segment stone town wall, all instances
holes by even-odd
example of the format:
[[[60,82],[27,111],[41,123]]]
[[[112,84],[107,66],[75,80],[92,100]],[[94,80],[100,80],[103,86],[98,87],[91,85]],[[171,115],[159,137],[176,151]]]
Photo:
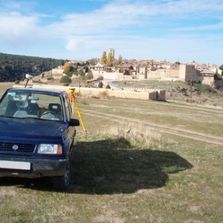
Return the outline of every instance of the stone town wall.
[[[186,82],[190,81],[194,81],[197,82],[202,81],[202,76],[198,74],[200,73],[193,67],[195,66],[187,65],[186,65],[185,80]]]
[[[214,77],[212,76],[203,76],[202,84],[207,84],[205,85],[213,86],[214,82]]]
[[[138,92],[129,90],[116,90],[96,88],[85,88],[81,87],[80,90],[81,95],[85,96],[86,97],[101,97],[99,96],[105,93],[105,94],[111,97],[128,98],[146,100],[160,100],[165,101],[166,99],[166,92],[163,90],[156,90],[150,89],[152,90],[146,90]],[[70,87],[65,86],[51,85],[44,85],[38,84],[40,85],[35,84],[31,87],[35,88],[40,89],[64,90],[65,91],[69,90]],[[15,86],[13,87],[19,87],[19,86],[20,85]],[[21,87],[23,87],[24,86],[20,86]]]

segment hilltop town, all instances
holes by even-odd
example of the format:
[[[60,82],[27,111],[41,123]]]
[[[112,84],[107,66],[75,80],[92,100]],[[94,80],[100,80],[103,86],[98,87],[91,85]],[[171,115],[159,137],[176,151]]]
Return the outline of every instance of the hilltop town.
[[[56,85],[77,87],[82,89],[82,93],[86,92],[86,95],[92,95],[96,97],[101,94],[110,96],[142,99],[147,100],[176,100],[182,102],[186,102],[202,104],[210,104],[216,106],[223,106],[222,102],[223,82],[223,65],[219,66],[214,64],[203,64],[193,61],[186,63],[179,61],[171,62],[166,60],[162,60],[146,59],[148,60],[125,59],[121,56],[115,57],[115,49],[111,49],[107,52],[103,51],[99,58],[91,59],[86,61],[68,60],[54,60],[50,58],[39,58],[15,55],[1,54],[2,62],[1,70],[3,81],[14,81],[22,84],[26,73],[32,74],[35,78],[29,83],[38,84]],[[27,61],[25,68],[21,69],[24,60]],[[10,58],[10,66],[4,66]],[[41,65],[48,66],[48,69],[44,69]],[[39,64],[36,64],[32,61],[39,61]]]
[[[170,81],[181,81],[189,83],[199,83],[207,85],[214,87],[219,88],[223,86],[222,82],[222,78],[223,66],[219,67],[218,65],[208,64],[200,64],[194,61],[186,63],[182,63],[178,61],[172,63],[165,60],[161,61],[153,60],[131,60],[123,59],[120,55],[118,59],[115,59],[115,50],[111,48],[106,59],[105,51],[102,55],[101,59],[97,59],[91,60],[85,62],[77,61],[71,61],[67,62],[71,67],[70,71],[77,75],[84,71],[86,73],[92,73],[88,77],[88,79],[96,80],[102,78],[106,83],[106,80],[114,81],[131,80],[147,80]],[[59,67],[52,69],[52,77],[57,78],[61,78],[61,75],[64,75],[64,66],[59,66]],[[216,83],[216,79],[220,79],[218,83]]]
[[[96,97],[101,94],[116,97],[158,100],[164,101],[169,100],[211,105],[223,107],[222,100],[223,79],[222,81],[223,66],[211,64],[201,64],[194,61],[186,63],[182,63],[179,61],[174,62],[153,60],[130,60],[124,59],[120,56],[116,59],[114,49],[110,49],[109,53],[103,52],[100,59],[94,59],[86,61],[79,61],[73,60],[67,61],[62,65],[58,66],[47,72],[44,72],[34,77],[33,84],[42,84],[53,85],[71,86],[81,88],[82,93]],[[106,92],[102,91],[106,88]]]

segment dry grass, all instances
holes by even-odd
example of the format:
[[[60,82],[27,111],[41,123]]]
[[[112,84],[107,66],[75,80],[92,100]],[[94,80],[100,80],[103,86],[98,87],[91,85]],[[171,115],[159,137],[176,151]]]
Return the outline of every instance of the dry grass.
[[[188,130],[196,131],[202,133],[209,134],[215,136],[222,136],[223,120],[223,115],[222,110],[203,107],[197,106],[193,106],[179,105],[175,103],[162,103],[147,101],[127,99],[109,98],[105,100],[99,100],[90,97],[88,105],[81,105],[82,109],[89,111],[105,113],[105,115],[109,115],[109,114],[121,116],[132,119],[138,119],[138,120],[151,122],[155,124],[159,124],[168,126],[173,127],[177,127]]]
[[[109,128],[97,130],[97,134],[101,136],[109,136],[115,138],[123,137],[124,138],[130,142],[133,146],[139,146],[142,148],[155,146],[156,147],[161,146],[165,143],[163,138],[159,131],[155,131],[149,128],[145,128],[145,126],[138,124],[127,124],[123,122],[123,125],[118,125],[109,127]]]

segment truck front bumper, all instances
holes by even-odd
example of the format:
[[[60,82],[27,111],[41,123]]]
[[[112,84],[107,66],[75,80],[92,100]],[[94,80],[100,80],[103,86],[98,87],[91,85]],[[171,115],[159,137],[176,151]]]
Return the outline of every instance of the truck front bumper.
[[[0,177],[17,177],[34,178],[43,177],[58,176],[62,176],[64,173],[66,169],[68,163],[68,159],[57,159],[53,160],[49,159],[44,159],[24,158],[0,157]]]

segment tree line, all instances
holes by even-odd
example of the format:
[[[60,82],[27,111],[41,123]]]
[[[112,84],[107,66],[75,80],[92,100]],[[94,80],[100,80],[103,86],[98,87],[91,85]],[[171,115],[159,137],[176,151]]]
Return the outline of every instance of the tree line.
[[[118,59],[115,58],[112,51],[110,50],[107,55],[106,51],[103,51],[102,55],[100,59],[100,63],[103,65],[106,65],[111,67],[112,66],[117,65],[121,65],[123,61],[123,59],[121,55],[119,55]]]
[[[45,58],[29,56],[14,55],[2,53],[0,53],[0,82],[8,82],[15,81],[24,79],[26,73],[27,74],[28,73],[34,76],[39,74],[45,71],[51,70],[51,69],[60,65],[64,64],[64,60],[55,59],[49,58]]]

